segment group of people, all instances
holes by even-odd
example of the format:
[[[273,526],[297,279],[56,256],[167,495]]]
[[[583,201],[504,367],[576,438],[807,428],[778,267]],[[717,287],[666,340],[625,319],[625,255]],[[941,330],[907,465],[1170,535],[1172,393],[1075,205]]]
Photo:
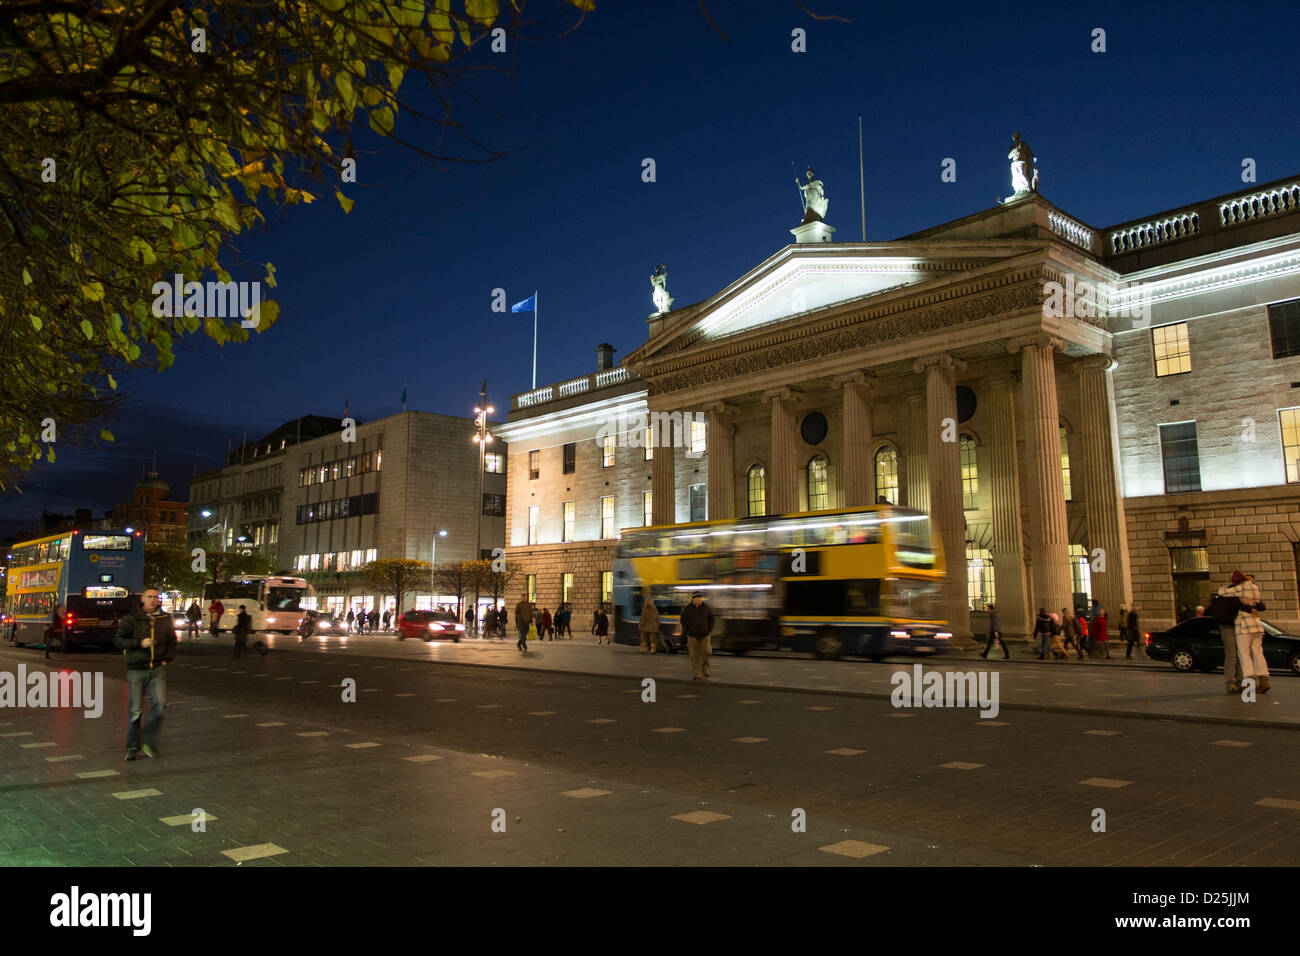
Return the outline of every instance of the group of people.
[[[373,633],[379,630],[381,622],[384,630],[389,630],[392,619],[392,611],[386,608],[382,615],[375,607],[368,612],[363,607],[359,606],[354,610],[350,607],[344,619],[348,633],[364,634],[368,631]]]
[[[517,646],[521,652],[527,653],[527,643],[529,639],[552,640],[565,637],[572,638],[571,622],[572,610],[570,603],[562,603],[553,616],[548,607],[538,610],[525,594],[515,606],[515,627],[518,634]],[[611,639],[608,616],[602,603],[595,609],[590,632],[597,637],[597,643],[610,643]],[[490,635],[505,633],[508,623],[508,615],[504,607],[500,609],[490,608],[485,617],[485,632]]]
[[[1086,613],[1082,608],[1062,608],[1059,614],[1040,607],[1034,623],[1033,639],[1037,644],[1036,660],[1058,660],[1067,658],[1073,649],[1081,660],[1087,655],[1110,660],[1110,627],[1107,611],[1093,598],[1090,612]],[[1121,604],[1119,618],[1119,638],[1126,646],[1125,658],[1130,658],[1140,636],[1138,606],[1131,608]],[[1010,658],[1009,650],[1002,636],[999,613],[992,603],[987,608],[989,615],[987,643],[980,656],[986,658],[996,642],[1001,647],[1005,660]]]

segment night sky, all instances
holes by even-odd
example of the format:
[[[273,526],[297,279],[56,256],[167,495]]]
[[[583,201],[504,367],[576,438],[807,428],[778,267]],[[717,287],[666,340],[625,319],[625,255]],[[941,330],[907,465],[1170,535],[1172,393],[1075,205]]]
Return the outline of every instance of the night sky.
[[[837,240],[860,239],[857,115],[864,117],[867,238],[888,240],[979,211],[1011,192],[1006,154],[1017,129],[1037,154],[1044,198],[1098,228],[1242,188],[1241,160],[1254,158],[1260,183],[1300,173],[1295,37],[1300,15],[1290,4],[1088,3],[1071,12],[1050,4],[871,4],[849,0],[807,0],[810,10],[847,16],[853,22],[816,21],[785,0],[707,0],[725,43],[694,4],[603,1],[572,34],[556,39],[575,15],[545,0],[528,4],[547,38],[521,42],[504,57],[477,46],[470,62],[508,69],[469,78],[456,101],[474,139],[508,155],[491,163],[427,163],[366,133],[358,138],[358,184],[344,187],[357,206],[345,216],[326,182],[316,203],[271,213],[264,229],[239,241],[241,256],[277,266],[281,319],[248,344],[222,347],[191,337],[168,372],[136,371],[118,377],[131,401],[109,426],[119,441],[96,450],[58,446],[57,464],[41,464],[23,483],[25,494],[0,497],[0,534],[34,527],[41,510],[106,509],[127,498],[154,451],[174,499],[186,496],[192,470],[216,467],[230,439],[253,438],[300,414],[342,415],[344,404],[363,422],[398,412],[404,381],[411,409],[470,416],[483,378],[499,414],[531,383],[532,316],[491,313],[491,290],[503,286],[511,303],[540,290],[539,386],[592,371],[598,342],[613,343],[617,360],[645,340],[652,270],[664,261],[678,307],[706,298],[786,245],[802,211],[794,180],[810,162],[825,185]],[[459,136],[399,120],[397,131],[424,146],[474,158],[483,154]],[[793,28],[806,28],[808,53],[790,52]],[[1108,53],[1089,52],[1095,27],[1105,28]],[[956,159],[957,182],[940,182],[941,162]],[[641,182],[645,157],[657,163],[657,182]]]

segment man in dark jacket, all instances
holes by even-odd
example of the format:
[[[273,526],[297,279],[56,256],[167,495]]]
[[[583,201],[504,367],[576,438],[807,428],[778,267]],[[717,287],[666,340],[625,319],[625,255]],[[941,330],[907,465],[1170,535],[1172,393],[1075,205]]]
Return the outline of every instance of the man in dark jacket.
[[[1134,645],[1138,642],[1139,632],[1139,627],[1138,606],[1136,604],[1128,613],[1125,623],[1126,631],[1125,638],[1127,643],[1126,658],[1131,658]]]
[[[235,658],[239,658],[242,650],[246,648],[248,635],[251,628],[251,617],[247,614],[245,605],[240,605],[234,629],[235,643]]]
[[[129,693],[126,761],[136,760],[141,748],[147,758],[160,757],[157,747],[166,699],[166,666],[173,659],[176,640],[172,615],[162,612],[159,603],[159,589],[150,586],[142,594],[142,607],[125,614],[119,625],[114,642],[116,648],[123,650],[126,663]],[[147,690],[151,702],[150,713],[141,733],[144,694]]]
[[[711,653],[711,641],[710,637],[714,624],[714,618],[710,608],[703,601],[703,593],[697,592],[692,596],[691,603],[681,610],[680,623],[683,635],[688,639],[689,649],[693,672],[693,679],[708,678]]]
[[[516,645],[522,652],[527,653],[527,637],[529,626],[533,621],[533,606],[525,595],[516,605],[515,614],[515,620],[519,638]]]
[[[1035,622],[1034,635],[1039,641],[1039,651],[1036,658],[1040,660],[1047,658],[1052,631],[1052,621],[1045,608],[1040,607]]]
[[[1010,659],[1009,651],[1002,637],[1000,626],[1000,615],[993,604],[988,604],[987,608],[989,616],[988,621],[988,637],[986,647],[980,656],[986,659],[996,640],[1004,654],[1004,659]]]

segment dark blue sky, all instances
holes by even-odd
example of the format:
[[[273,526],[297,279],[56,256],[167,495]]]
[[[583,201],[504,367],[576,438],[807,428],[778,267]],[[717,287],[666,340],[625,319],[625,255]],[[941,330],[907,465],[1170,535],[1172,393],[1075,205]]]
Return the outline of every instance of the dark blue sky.
[[[176,497],[185,494],[192,469],[216,466],[230,436],[256,435],[300,414],[340,414],[349,398],[353,415],[366,421],[398,411],[404,381],[411,409],[470,415],[482,378],[497,409],[531,385],[532,317],[492,314],[491,291],[504,286],[511,303],[541,289],[538,384],[583,374],[595,367],[594,346],[608,340],[622,356],[644,341],[652,270],[664,261],[678,306],[704,299],[788,243],[802,212],[793,179],[810,162],[825,184],[838,240],[859,239],[857,116],[863,114],[868,239],[893,239],[988,207],[1011,191],[1006,154],[1017,129],[1037,154],[1044,197],[1097,227],[1242,188],[1241,161],[1254,158],[1260,183],[1300,172],[1294,41],[1300,15],[1289,3],[1225,4],[882,4],[842,0],[808,0],[811,10],[844,15],[854,22],[815,21],[784,0],[709,0],[708,8],[729,42],[715,34],[694,3],[604,3],[567,37],[559,5],[535,0],[528,8],[551,38],[522,42],[506,57],[476,47],[472,62],[507,67],[512,75],[481,73],[465,82],[461,117],[477,140],[510,155],[494,162],[428,164],[367,134],[359,138],[359,184],[345,187],[357,204],[346,217],[324,183],[317,202],[270,215],[267,228],[239,242],[242,256],[277,264],[281,320],[247,345],[218,348],[195,337],[166,373],[136,371],[121,377],[132,401],[116,422],[117,446],[63,453],[28,477],[23,495],[0,498],[0,531],[32,524],[41,509],[108,508],[126,497],[153,449]],[[399,120],[398,132],[434,149],[437,130]],[[452,133],[441,146],[465,157],[479,154]],[[794,27],[807,29],[807,53],[790,52]],[[1107,53],[1089,52],[1095,27],[1106,29]],[[940,182],[941,161],[957,162],[957,183]],[[641,162],[655,159],[657,182],[642,183]]]

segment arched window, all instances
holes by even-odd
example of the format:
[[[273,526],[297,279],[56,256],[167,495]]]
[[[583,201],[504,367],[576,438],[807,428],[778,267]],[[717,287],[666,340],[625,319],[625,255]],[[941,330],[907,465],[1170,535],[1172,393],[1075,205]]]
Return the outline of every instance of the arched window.
[[[1066,429],[1062,424],[1059,429],[1061,462],[1064,490],[1064,496],[1066,501],[1072,500],[1071,476],[1069,453]]]
[[[761,516],[766,514],[765,483],[765,467],[761,464],[754,464],[748,469],[747,476],[748,498],[748,516]]]
[[[878,449],[874,456],[876,492],[876,502],[880,504],[882,498],[891,504],[898,505],[899,499],[898,453],[894,446],[887,444]]]
[[[978,468],[975,442],[971,436],[962,434],[959,439],[960,443],[960,462],[962,482],[963,504],[964,510],[975,510],[978,506]]]
[[[812,511],[829,509],[828,478],[828,462],[824,455],[818,454],[809,461],[807,467],[807,484],[808,510]]]

